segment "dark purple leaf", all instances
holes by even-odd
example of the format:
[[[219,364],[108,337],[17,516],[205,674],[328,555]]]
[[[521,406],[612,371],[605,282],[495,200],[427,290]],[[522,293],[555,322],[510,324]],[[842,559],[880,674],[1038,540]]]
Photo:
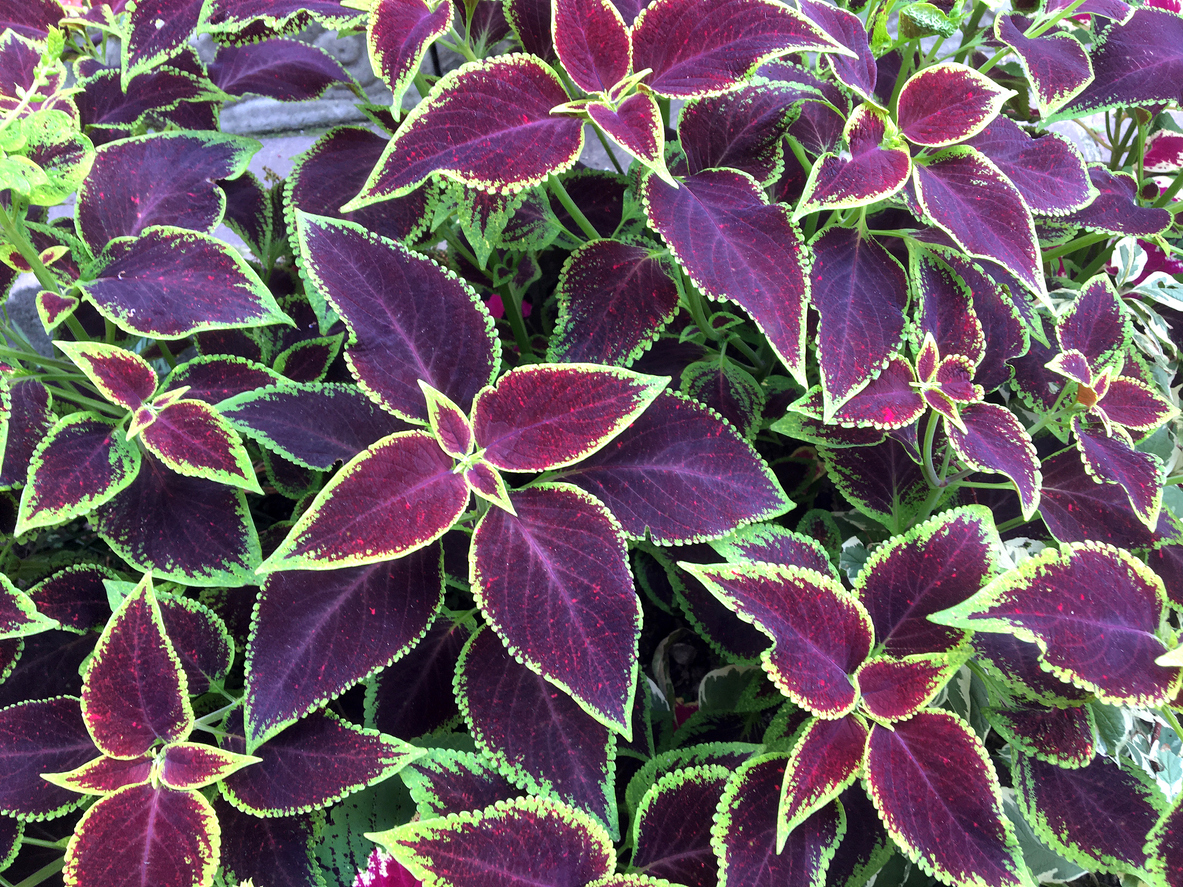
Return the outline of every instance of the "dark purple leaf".
[[[67,884],[102,883],[111,887],[134,887],[141,884],[174,885],[178,887],[198,887],[211,882],[218,865],[218,823],[213,809],[203,796],[194,791],[180,791],[145,784],[126,787],[100,800],[88,810],[75,828],[75,835],[67,848],[64,875]]]
[[[443,452],[429,432],[415,431],[390,435],[352,459],[324,487],[273,554],[260,569],[266,572],[297,569],[323,570],[365,565],[405,555],[438,539],[463,512],[470,494],[463,478],[453,472],[453,459]]]
[[[831,577],[805,570],[763,563],[703,566],[683,563],[679,565],[703,581],[714,594],[773,640],[775,645],[761,656],[764,666],[778,688],[797,704],[822,718],[837,718],[851,710],[857,702],[858,695],[849,677],[870,653],[874,637],[871,620],[865,609]]]
[[[655,543],[666,544],[720,537],[747,523],[772,517],[791,507],[779,485],[757,454],[736,432],[694,402],[665,391],[625,431],[598,452],[560,475],[598,497],[621,523],[627,535],[640,539],[648,532]]]
[[[1080,93],[1094,78],[1093,68],[1087,52],[1075,37],[1066,32],[1055,32],[1032,38],[1025,36],[1023,27],[1016,21],[1019,17],[1003,13],[998,14],[994,27],[996,37],[1014,51],[1024,72],[1034,88],[1034,95],[1041,117],[1047,117]]]
[[[950,883],[973,883],[999,886],[1027,884],[1027,874],[1012,827],[1002,811],[998,778],[982,744],[963,721],[951,713],[928,711],[892,725],[893,731],[876,725],[872,730],[866,764],[867,789],[891,836],[911,860],[923,860],[924,867]]]
[[[1183,874],[1183,852],[1180,817],[1183,806],[1177,799],[1175,803],[1164,813],[1148,835],[1149,840],[1145,850],[1149,857],[1146,868],[1155,875],[1161,878],[1163,883],[1177,883]]]
[[[865,98],[874,99],[877,68],[869,43],[867,32],[861,20],[853,12],[820,0],[805,0],[801,4],[802,12],[841,45],[855,52],[856,58],[833,54],[826,55],[826,59],[838,80]]]
[[[54,784],[80,793],[104,795],[113,793],[125,786],[147,783],[152,773],[154,759],[152,755],[146,754],[129,760],[125,760],[102,756],[66,773],[43,774],[42,778]]]
[[[122,80],[125,85],[134,76],[155,67],[186,45],[194,33],[206,5],[205,0],[138,0],[130,9],[128,17],[128,34],[121,47]]]
[[[0,684],[0,705],[16,704],[32,699],[42,699],[60,695],[75,695],[81,692],[82,683],[79,669],[93,649],[98,634],[89,633],[82,635],[62,630],[51,630],[22,638],[0,641],[0,673],[6,676],[4,683]]]
[[[1155,526],[1161,505],[1163,484],[1163,467],[1155,455],[1136,450],[1128,440],[1120,435],[1108,436],[1101,425],[1085,425],[1080,417],[1074,417],[1072,424],[1081,460],[1087,473],[1096,481],[1116,484],[1124,490],[1135,515],[1149,527]]]
[[[474,394],[495,379],[500,362],[500,348],[493,334],[493,320],[472,288],[430,260],[348,222],[341,222],[300,214],[298,225],[306,274],[350,328],[350,340],[345,359],[365,390],[390,412],[412,421],[428,419],[426,403],[417,383],[422,380],[464,409],[470,408]],[[446,327],[454,347],[438,348],[438,332]]]
[[[103,580],[119,578],[114,572],[102,566],[91,564],[77,564],[55,572],[29,589],[29,595],[41,613],[58,621],[63,629],[83,633],[102,628],[111,614]]]
[[[1112,19],[1120,23],[1127,22],[1135,9],[1121,0],[1086,0],[1075,10],[1082,15],[1098,15],[1102,17]],[[1045,6],[1045,13],[1057,13],[1068,7],[1073,0],[1048,0]],[[1159,2],[1151,6],[1164,9],[1169,7],[1169,2]]]
[[[525,50],[548,62],[557,59],[552,39],[551,18],[551,3],[546,0],[505,0],[504,9],[507,20]]]
[[[459,716],[452,689],[455,666],[468,635],[462,624],[453,624],[449,619],[437,619],[421,640],[408,652],[377,675],[374,722],[378,729],[395,736],[410,739],[421,736]]]
[[[863,765],[869,734],[866,724],[855,716],[846,716],[835,720],[812,719],[801,733],[789,758],[778,809],[778,844],[813,814],[834,799],[853,783]]]
[[[897,122],[904,136],[914,144],[931,147],[944,147],[970,138],[978,133],[993,119],[1012,94],[984,75],[964,65],[948,62],[930,66],[911,76],[900,91],[897,108]]]
[[[478,810],[500,801],[522,797],[524,792],[503,775],[499,767],[489,755],[434,747],[425,755],[410,762],[400,774],[423,817],[444,816],[453,813]],[[533,714],[526,723],[534,724]]]
[[[699,635],[726,659],[748,665],[758,665],[761,653],[771,645],[767,636],[751,625],[741,620],[732,608],[712,594],[697,577],[680,569],[669,559],[663,557],[659,560],[666,566],[668,580],[671,584],[673,600]],[[699,544],[678,548],[676,557],[700,563],[716,562],[718,558],[708,546]]]
[[[300,41],[285,39],[273,39],[264,42],[239,46],[221,46],[209,68],[209,74],[214,83],[230,96],[243,96],[249,93],[266,96],[281,101],[301,101],[319,98],[326,90],[338,83],[349,84],[352,78],[336,59],[322,48]]]
[[[10,384],[6,375],[0,386],[0,409],[7,407],[7,415],[0,420],[7,433],[1,437],[4,447],[0,467],[0,489],[11,489],[25,484],[33,454],[56,422],[55,414],[50,410],[51,402],[49,390],[39,379],[32,378],[18,379]]]
[[[670,880],[687,887],[715,887],[718,879],[718,864],[711,846],[711,825],[724,788],[731,774],[727,767],[715,764],[678,769],[659,778],[640,800],[633,821],[632,831],[634,850],[631,867],[648,876]]]
[[[921,654],[903,659],[880,655],[871,658],[860,667],[855,676],[862,698],[861,704],[868,714],[885,722],[903,720],[911,717],[924,708],[953,677],[963,658],[946,655]]]
[[[1097,694],[1102,701],[1119,705],[1159,705],[1174,697],[1179,687],[1180,669],[1154,663],[1168,648],[1156,635],[1167,599],[1161,581],[1142,563],[1123,550],[1098,543],[1075,543],[1059,548],[1046,548],[966,602],[932,617],[933,621],[979,631],[1001,632],[1040,646],[1044,666],[1058,677]]]
[[[299,32],[314,20],[330,30],[348,30],[364,25],[364,13],[342,6],[335,0],[212,0],[207,11],[207,28],[216,34],[222,33],[245,42],[278,34]]]
[[[61,19],[65,17],[65,12],[57,0],[33,0],[33,2],[17,2],[17,0],[5,0],[0,6],[0,29],[9,30],[26,37],[42,40],[46,38],[50,28],[57,27]]]
[[[822,450],[821,454],[832,480],[841,493],[860,511],[898,532],[910,524],[931,490],[922,470],[900,443],[890,440],[875,446],[859,446]]]
[[[888,837],[878,813],[861,786],[851,786],[838,797],[845,815],[847,828],[840,847],[841,852],[832,860],[827,871],[827,883],[836,887],[855,887],[862,884],[895,853],[895,846]]]
[[[568,101],[561,82],[551,69],[530,55],[509,55],[468,65],[443,77],[400,127],[358,196],[347,205],[350,210],[406,194],[433,175],[443,175],[474,187],[500,192],[515,191],[543,182],[547,176],[572,168],[583,147],[582,124],[575,118],[549,114],[552,108]]]
[[[76,342],[65,341],[55,343],[86,375],[106,399],[133,412],[156,391],[158,377],[148,362],[134,352],[99,342]]]
[[[1015,186],[1033,213],[1057,216],[1085,207],[1095,196],[1084,161],[1076,147],[1066,138],[1055,133],[1047,133],[1036,140],[1009,118],[999,116],[981,132],[966,142],[991,160]]]
[[[450,2],[439,2],[434,9],[424,0],[380,0],[371,7],[367,34],[372,62],[393,94],[393,108],[399,108],[404,94],[421,64],[430,46],[439,38],[447,34],[452,25],[454,10]]]
[[[1042,840],[1066,858],[1092,869],[1114,872],[1140,870],[1148,861],[1145,849],[1147,835],[1160,816],[1153,790],[1143,781],[1102,756],[1098,756],[1083,769],[1065,769],[1032,757],[1017,756],[1011,769],[1019,806]]]
[[[753,439],[761,424],[766,398],[764,390],[752,375],[726,358],[721,357],[717,359],[698,362],[687,367],[682,374],[682,386],[685,393],[712,409],[735,428],[747,439]]]
[[[1049,458],[1043,465],[1043,494],[1041,500],[1041,516],[1054,537],[1061,542],[1096,540],[1120,547],[1143,548],[1153,544],[1154,537],[1151,531],[1133,511],[1123,489],[1115,484],[1098,483],[1087,471],[1077,451],[1069,450]]]
[[[243,258],[221,242],[205,234],[157,225],[133,240],[121,240],[109,246],[100,258],[97,278],[79,285],[104,316],[130,333],[156,338],[180,338],[201,330],[255,326],[289,322],[272,296]]]
[[[390,777],[421,752],[398,740],[375,731],[359,728],[323,711],[317,711],[308,715],[255,749],[254,753],[261,761],[234,773],[222,783],[223,796],[237,808],[257,816],[288,816],[324,807],[365,787]],[[228,720],[224,745],[228,751],[243,755],[245,748],[241,718],[237,713]]]
[[[270,244],[273,233],[273,223],[270,191],[264,189],[255,176],[248,172],[235,179],[219,181],[219,185],[226,196],[226,208],[223,223],[246,242],[256,257],[263,255]]]
[[[664,126],[656,99],[650,94],[638,92],[625,100],[615,108],[608,104],[593,102],[585,108],[592,121],[617,144],[647,167],[654,170],[665,179],[670,178],[664,167]],[[601,0],[611,8],[607,0]]]
[[[1164,422],[1176,415],[1176,409],[1158,391],[1143,382],[1127,377],[1118,377],[1110,382],[1102,403],[1099,407],[1110,421],[1127,429],[1147,433],[1156,429]]]
[[[1102,165],[1092,165],[1088,167],[1088,176],[1099,195],[1084,208],[1057,219],[1062,222],[1082,226],[1090,230],[1121,235],[1147,237],[1165,232],[1170,226],[1173,217],[1166,209],[1141,206],[1138,199],[1136,183],[1132,176],[1119,172],[1111,172]]]
[[[1018,640],[1015,636],[986,632],[976,632],[973,637],[972,642],[978,655],[977,660],[990,673],[1001,677],[1015,694],[1021,698],[1047,705],[1062,706],[1067,702],[1077,703],[1088,699],[1090,695],[1086,691],[1059,679],[1041,667],[1041,654],[1037,645]]]
[[[190,696],[196,697],[208,692],[210,681],[221,681],[228,675],[233,658],[234,643],[225,624],[217,614],[196,600],[183,597],[172,597],[158,600],[165,630],[185,672]]]
[[[1077,706],[1062,708],[1033,705],[1021,705],[1014,707],[984,710],[985,717],[1007,742],[1027,754],[1061,767],[1079,767],[1087,765],[1093,758],[1095,750],[1094,741],[1095,721],[1089,706]]]
[[[941,356],[964,355],[976,366],[986,352],[986,341],[982,326],[973,308],[971,287],[943,260],[941,254],[921,248],[910,252],[910,272],[913,285],[919,297],[921,311],[920,332],[932,334]]]
[[[873,428],[881,431],[899,429],[914,423],[926,412],[927,406],[916,387],[916,374],[907,360],[897,355],[890,358],[888,365],[835,411],[832,421],[844,428]],[[821,419],[824,413],[824,395],[817,393],[803,407],[811,411],[816,404],[816,419]]]
[[[811,570],[838,578],[836,571],[820,542],[811,537],[793,532],[775,524],[759,524],[745,527],[710,546],[730,562],[739,563],[746,561],[771,563]]]
[[[1003,474],[1012,481],[1019,496],[1023,515],[1027,520],[1035,513],[1040,503],[1042,479],[1039,462],[1034,445],[1022,424],[1014,414],[1000,405],[987,403],[972,403],[960,409],[960,418],[965,430],[958,428],[951,422],[946,422],[946,430],[951,444],[962,461],[975,470]]]
[[[479,749],[518,782],[537,794],[552,795],[592,815],[615,833],[617,818],[614,787],[615,741],[608,729],[545,680],[513,659],[490,630],[481,630],[471,638],[457,668],[456,692],[463,698],[466,721]]]
[[[747,173],[763,185],[769,184],[784,169],[783,138],[793,118],[793,106],[800,98],[799,90],[774,84],[758,85],[747,84],[723,94],[690,101],[684,106],[678,120],[678,136],[685,154],[689,174],[696,174],[710,168],[727,167]]]
[[[94,758],[97,751],[86,729],[76,697],[64,696],[42,701],[23,702],[0,710],[0,813],[25,819],[39,819],[59,816],[82,803],[82,796],[41,779],[40,773],[68,771]]]
[[[102,69],[78,84],[85,89],[76,96],[81,122],[87,127],[106,127],[105,132],[120,138],[131,134],[132,128],[151,112],[163,113],[175,109],[183,103],[217,100],[223,98],[209,80],[170,66],[162,66],[132,78],[125,92],[121,87],[118,69]],[[94,143],[110,141],[112,137],[98,138],[105,130],[87,129]]]
[[[1041,298],[1046,298],[1046,289],[1041,269],[1040,253],[1031,216],[1017,188],[981,153],[967,146],[959,146],[943,152],[927,165],[915,166],[915,178],[919,200],[924,213],[970,255],[994,260],[1016,275],[1025,286]]]
[[[640,415],[668,383],[666,378],[641,375],[628,370],[587,366],[540,365],[515,368],[500,378],[495,387],[481,391],[473,406],[473,428],[477,443],[484,451],[483,460],[502,471],[536,472],[569,466],[602,448]]]
[[[240,490],[200,478],[185,477],[165,468],[155,457],[145,456],[134,482],[98,509],[90,517],[96,531],[126,563],[145,571],[152,571],[157,578],[174,580],[189,586],[236,586],[258,582],[254,572],[261,559],[258,537]]]
[[[263,585],[253,616],[253,629],[247,650],[247,676],[245,702],[248,748],[253,749],[296,720],[407,653],[424,634],[442,601],[443,581],[440,547],[431,545],[398,560],[324,573],[294,571],[272,574]]]
[[[242,881],[252,879],[261,884],[271,880],[289,887],[319,887],[322,875],[313,850],[318,833],[318,824],[312,815],[263,818],[242,813],[219,796],[212,802],[218,818],[221,841],[221,865],[228,877]]]
[[[641,613],[627,564],[623,532],[595,497],[566,485],[549,485],[516,492],[509,497],[517,515],[498,508],[490,509],[478,524],[473,536],[470,573],[476,602],[515,658],[570,695],[596,719],[627,736],[635,682]],[[542,618],[521,618],[531,612]]]
[[[793,8],[766,0],[745,3],[740,0],[655,0],[635,21],[632,34],[634,70],[653,69],[644,83],[657,94],[666,97],[689,98],[724,92],[743,81],[745,74],[768,59],[791,52],[836,52],[853,55]]]
[[[108,622],[96,646],[84,677],[82,693],[82,711],[89,731],[99,749],[111,757],[129,758],[143,754],[160,738],[167,744],[185,738],[193,727],[193,716],[181,663],[166,634],[150,580],[147,576],[124,600]]]
[[[237,433],[215,408],[202,401],[181,399],[158,408],[148,408],[150,423],[138,430],[145,447],[171,469],[182,475],[205,478],[256,493],[262,492],[255,477],[250,457]]]
[[[607,0],[556,0],[552,5],[554,47],[560,61],[575,85],[585,93],[606,93],[629,73],[632,50],[628,29],[619,11]]]
[[[832,228],[811,244],[814,255],[811,271],[813,304],[819,315],[817,346],[827,412],[835,411],[883,369],[901,344],[904,327],[903,310],[907,301],[908,285],[905,271],[894,258],[874,240],[862,237],[857,229]]]
[[[823,155],[813,167],[794,215],[795,219],[818,210],[859,206],[885,199],[900,190],[906,183],[912,171],[912,162],[906,145],[888,139],[886,133],[887,116],[864,104],[853,113],[846,123],[843,133],[846,149],[842,154],[830,153]]]
[[[678,289],[659,259],[650,256],[649,250],[614,240],[598,240],[582,246],[572,253],[563,267],[555,293],[560,308],[548,351],[548,359],[556,362],[628,365],[642,354],[676,313],[678,305]]]
[[[793,226],[784,207],[769,205],[754,179],[734,171],[708,170],[686,179],[676,190],[652,174],[642,183],[642,195],[650,225],[664,238],[672,253],[703,293],[716,300],[732,300],[747,312],[766,335],[777,354],[797,381],[805,385],[805,312],[810,290],[805,276],[806,258],[799,231]],[[663,5],[671,6],[683,0],[671,0]],[[766,1],[758,0],[753,9]]]
[[[185,398],[203,401],[212,405],[239,394],[273,384],[282,379],[278,374],[262,365],[243,358],[226,355],[210,355],[197,357],[178,366],[167,378],[161,388],[166,391],[186,386]]]

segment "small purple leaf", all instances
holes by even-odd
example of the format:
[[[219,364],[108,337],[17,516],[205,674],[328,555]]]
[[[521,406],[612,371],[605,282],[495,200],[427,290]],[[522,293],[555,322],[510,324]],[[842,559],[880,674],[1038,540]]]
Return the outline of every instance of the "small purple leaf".
[[[1082,462],[1087,472],[1097,481],[1117,484],[1123,489],[1135,514],[1149,527],[1153,527],[1157,521],[1162,501],[1164,474],[1162,465],[1155,455],[1136,450],[1128,440],[1119,434],[1109,435],[1101,425],[1086,425],[1078,415],[1073,418],[1072,425]]]
[[[693,175],[711,168],[726,167],[748,173],[763,186],[770,184],[784,169],[783,138],[792,122],[794,105],[801,97],[799,90],[776,83],[759,85],[745,84],[724,94],[693,100],[685,104],[678,119],[678,138],[685,153],[688,172]]]
[[[950,680],[971,652],[967,648],[962,656],[955,653],[925,654],[915,655],[900,659],[879,655],[867,660],[854,675],[862,697],[861,704],[866,712],[883,722],[906,720],[922,710]]]
[[[112,758],[105,755],[68,772],[42,774],[42,778],[53,784],[76,792],[99,795],[111,794],[126,786],[143,784],[149,781],[153,769],[154,755],[146,754],[129,760]]]
[[[215,408],[201,401],[184,399],[171,402],[157,411],[149,424],[141,429],[139,435],[146,448],[171,469],[183,475],[203,478],[261,494],[250,457],[239,435]]]
[[[348,84],[353,80],[337,59],[319,47],[305,42],[280,38],[241,46],[220,46],[209,70],[210,79],[229,95],[239,97],[249,94],[257,94],[281,101],[301,101],[319,98],[331,87],[337,84]]]
[[[1077,451],[1070,449],[1049,458],[1043,465],[1043,493],[1041,499],[1041,516],[1054,537],[1060,542],[1101,541],[1119,547],[1146,548],[1156,541],[1153,533],[1132,510],[1124,490],[1115,484],[1098,483],[1086,470]]]
[[[220,781],[234,772],[259,760],[246,755],[239,755],[212,746],[189,742],[181,742],[166,746],[160,768],[160,780],[163,785],[180,790],[198,789]]]
[[[813,719],[802,731],[788,760],[778,808],[777,845],[781,852],[790,833],[852,784],[862,769],[870,731],[860,718],[850,715],[834,720]]]
[[[165,630],[179,658],[187,680],[189,692],[193,698],[209,691],[210,681],[222,681],[228,674],[233,660],[234,642],[225,623],[214,611],[192,598],[175,596],[158,599]]]
[[[593,102],[585,107],[590,119],[617,144],[668,183],[676,184],[665,167],[664,154],[664,126],[656,99],[646,92],[638,92],[626,99],[615,108],[605,103]]]
[[[922,471],[903,446],[894,440],[888,440],[878,445],[823,449],[821,454],[832,480],[845,497],[860,511],[890,528],[902,529],[910,524],[931,491]]]
[[[1017,22],[1018,17],[1000,12],[995,22],[994,29],[997,38],[1014,51],[1024,72],[1034,88],[1034,96],[1041,116],[1046,118],[1082,92],[1094,80],[1094,71],[1088,53],[1076,38],[1067,32],[1055,32],[1032,38],[1025,35],[1024,30]]]
[[[1132,176],[1121,172],[1112,172],[1101,165],[1089,165],[1088,170],[1089,178],[1098,193],[1097,197],[1082,209],[1056,220],[1065,223],[1079,225],[1093,231],[1141,237],[1148,237],[1165,232],[1170,227],[1173,217],[1166,209],[1141,206],[1138,200],[1137,185]]]
[[[157,374],[144,359],[132,351],[99,342],[85,342],[57,341],[57,346],[82,370],[103,396],[111,402],[131,411],[135,410],[157,390]]]
[[[1023,752],[1060,767],[1072,768],[1085,766],[1093,759],[1095,751],[1094,734],[1096,726],[1092,710],[1087,704],[1063,708],[1034,705],[1019,705],[1000,709],[985,708],[983,713],[989,723],[1009,743]]]
[[[1043,215],[1060,216],[1087,206],[1096,195],[1081,153],[1068,139],[1055,133],[1047,133],[1036,140],[1007,117],[996,117],[983,131],[966,142],[991,160],[1015,186],[1032,212]]]
[[[634,850],[631,867],[651,877],[670,879],[686,887],[715,887],[718,879],[718,865],[711,846],[711,828],[715,812],[731,772],[727,767],[716,764],[680,768],[659,777],[638,802],[633,820],[632,833]]]
[[[628,30],[620,12],[607,0],[555,0],[552,4],[552,39],[559,60],[575,85],[585,93],[606,93],[629,73],[631,65],[632,47]]]
[[[817,210],[861,206],[889,198],[904,186],[912,172],[912,162],[906,145],[896,139],[889,139],[886,132],[887,117],[884,113],[866,104],[859,106],[846,122],[842,137],[849,148],[841,154],[831,153],[824,154],[813,167],[794,215],[794,220]]]
[[[1019,496],[1023,516],[1029,520],[1040,504],[1042,478],[1034,444],[1023,425],[1013,413],[1000,405],[980,402],[960,408],[960,417],[963,428],[959,428],[949,421],[945,424],[950,443],[962,461],[975,470],[1004,474],[1012,481]]]
[[[1003,105],[1014,93],[998,86],[993,80],[964,65],[949,62],[932,65],[911,76],[900,91],[897,109],[897,122],[904,136],[915,144],[930,147],[945,147],[970,138],[983,130],[997,115]]]
[[[448,33],[455,15],[453,4],[444,0],[433,7],[424,0],[380,0],[371,7],[367,31],[370,56],[374,69],[380,73],[387,86],[393,91],[392,108],[400,108],[406,90],[417,73],[429,47],[438,39]]]
[[[108,579],[118,579],[117,574],[107,568],[92,564],[77,564],[54,572],[31,588],[28,593],[40,611],[49,617],[58,621],[63,629],[81,634],[87,634],[93,629],[101,630],[111,613],[103,580]]]
[[[427,402],[429,425],[437,441],[445,452],[457,459],[464,459],[472,452],[474,441],[473,429],[465,413],[447,397],[420,380],[419,385]]]
[[[49,783],[41,778],[40,773],[68,771],[94,758],[96,751],[81,714],[77,697],[62,696],[52,699],[19,703],[0,710],[0,812],[21,819],[37,820],[61,815],[79,805],[84,800],[74,792]]]
[[[214,354],[199,356],[179,365],[166,379],[161,388],[166,391],[186,387],[185,397],[215,405],[236,395],[282,381],[281,375],[262,365],[241,357]]]

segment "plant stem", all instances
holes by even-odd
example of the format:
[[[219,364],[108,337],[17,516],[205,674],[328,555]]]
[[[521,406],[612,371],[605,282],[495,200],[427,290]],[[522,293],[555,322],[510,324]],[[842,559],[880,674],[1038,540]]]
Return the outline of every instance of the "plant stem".
[[[0,228],[30,267],[43,289],[61,295],[57,281],[41,261],[38,252],[26,236],[23,225],[13,206],[13,215],[0,206]],[[83,341],[87,338],[84,334]],[[73,319],[72,315],[68,320]]]
[[[586,217],[575,203],[559,180],[554,174],[550,174],[547,179],[547,185],[563,207],[568,212],[584,234],[591,240],[597,240],[601,238],[599,233]]]
[[[1034,25],[1025,32],[1025,36],[1029,38],[1034,38],[1040,36],[1045,33],[1065,18],[1069,16],[1077,10],[1086,0],[1075,0],[1070,5],[1061,10],[1048,20],[1038,25]]]
[[[1075,239],[1059,247],[1043,252],[1043,260],[1048,261],[1076,251],[1092,244],[1109,239],[1112,235],[1105,233],[1092,233]]]
[[[94,410],[103,412],[121,419],[126,415],[126,411],[109,403],[93,399],[77,393],[58,389],[54,389],[54,396]]]
[[[592,125],[593,129],[617,172],[623,175],[624,171],[612,148],[611,143],[598,126]]]
[[[64,855],[63,857],[45,866],[28,877],[17,883],[12,887],[34,887],[44,882],[62,870],[65,866]]]
[[[520,297],[515,294],[511,287],[502,287],[497,290],[501,296],[504,313],[513,333],[520,352],[524,356],[533,354],[529,336],[524,324],[524,320],[521,313]]]

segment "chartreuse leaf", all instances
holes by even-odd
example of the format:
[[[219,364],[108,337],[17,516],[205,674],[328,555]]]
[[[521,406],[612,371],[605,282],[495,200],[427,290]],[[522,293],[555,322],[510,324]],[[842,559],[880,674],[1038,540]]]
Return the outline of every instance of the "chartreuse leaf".
[[[568,696],[554,693],[550,683],[513,659],[492,631],[481,629],[470,638],[457,666],[455,688],[466,721],[479,749],[518,785],[528,789],[532,794],[553,797],[595,816],[613,835],[617,832],[615,780],[616,737]]]
[[[482,390],[474,400],[472,426],[476,439],[483,452],[483,460],[502,471],[536,472],[569,466],[598,451],[634,421],[656,398],[669,382],[668,377],[647,376],[624,369],[577,364],[518,366],[502,376],[494,387]]]
[[[929,617],[932,621],[971,630],[1001,632],[1039,646],[1044,666],[1058,677],[1094,693],[1105,703],[1141,706],[1163,705],[1175,696],[1180,686],[1180,668],[1159,666],[1154,662],[1168,647],[1156,634],[1167,599],[1161,579],[1126,551],[1102,543],[1084,542],[1042,551],[1001,576],[963,603]]]
[[[35,604],[27,594],[17,588],[6,575],[0,573],[0,640],[26,636],[59,627],[59,622],[39,612]]]
[[[632,841],[634,849],[630,867],[648,875],[670,879],[687,887],[710,887],[717,882],[717,861],[711,845],[711,830],[715,812],[732,771],[722,764],[705,764],[674,769],[658,778],[639,801],[632,822]]]
[[[55,341],[56,345],[82,370],[103,396],[113,403],[133,411],[152,396],[157,387],[156,373],[144,359],[129,350],[100,342]]]
[[[897,121],[904,136],[915,144],[930,147],[945,147],[971,138],[987,126],[1014,92],[1000,87],[991,79],[964,65],[948,62],[930,66],[912,75],[900,91],[897,107]]]
[[[134,480],[140,468],[141,458],[139,447],[127,441],[124,434],[117,431],[117,426],[90,412],[76,412],[59,419],[37,446],[29,463],[29,475],[22,493],[15,534],[19,536],[30,529],[57,524],[86,514],[124,489]]]
[[[129,760],[113,758],[105,755],[67,772],[41,774],[42,778],[53,784],[76,792],[99,795],[111,794],[127,786],[145,784],[152,775],[154,760],[152,755],[146,754]]]
[[[476,602],[512,655],[542,677],[569,693],[588,713],[610,729],[629,738],[637,668],[637,649],[642,613],[627,563],[624,532],[610,512],[594,496],[568,484],[545,484],[509,494],[516,514],[500,509],[489,509],[476,526],[470,551],[470,580]]]
[[[500,802],[483,810],[411,823],[368,836],[388,851],[420,880],[424,887],[464,887],[476,883],[497,883],[512,887],[543,883],[552,887],[581,887],[611,874],[615,863],[610,835],[589,815],[551,798],[529,797]]]
[[[488,191],[514,192],[542,183],[548,175],[564,172],[574,165],[584,145],[581,121],[549,112],[569,99],[560,79],[545,63],[532,55],[511,54],[469,63],[445,75],[405,119],[360,193],[341,208],[349,212],[389,198],[403,196],[434,175],[454,179],[466,185]]]
[[[161,408],[151,407],[152,419],[140,428],[139,435],[146,448],[171,469],[182,475],[205,478],[262,495],[262,491],[255,476],[251,458],[236,430],[213,406],[198,400],[181,399],[170,402]]]
[[[164,750],[158,769],[160,782],[164,785],[178,790],[199,789],[220,781],[242,768],[262,760],[253,756],[236,754],[213,746],[188,742],[169,744]]]
[[[401,432],[385,437],[347,463],[321,491],[273,554],[259,568],[259,572],[299,569],[324,570],[368,564],[401,556],[425,546],[442,536],[465,510],[470,494],[464,478],[453,472],[453,459],[441,450],[433,436],[426,431]]]
[[[892,838],[912,861],[944,884],[974,886],[1032,885],[1010,822],[1003,814],[999,781],[984,746],[963,720],[948,712],[924,711],[887,729],[877,725],[872,729],[865,766],[865,785]]]
[[[151,574],[146,574],[113,614],[97,643],[83,679],[82,709],[87,728],[99,749],[111,757],[129,759],[143,754],[159,739],[169,744],[189,735],[194,722],[186,678],[179,659],[166,633],[152,586]]]
[[[439,38],[448,33],[455,13],[453,7],[446,3],[437,3],[433,6],[424,0],[380,0],[371,5],[367,28],[367,43],[373,70],[379,73],[393,94],[391,105],[397,117],[403,97],[419,68],[430,46]]]
[[[862,769],[870,733],[865,721],[853,714],[834,720],[812,719],[801,733],[787,762],[778,804],[777,819],[777,853],[782,852],[791,832],[853,784]]]
[[[142,784],[125,787],[101,799],[89,809],[77,825],[66,851],[63,877],[67,887],[85,887],[96,884],[124,887],[147,884],[197,887],[211,883],[219,858],[219,828],[213,808],[200,793]]]
[[[868,655],[875,637],[871,618],[862,604],[846,592],[832,577],[809,570],[764,563],[704,566],[682,562],[678,565],[699,579],[717,598],[774,641],[773,647],[761,654],[762,665],[777,687],[796,703],[821,718],[839,718],[851,711],[858,702],[858,692],[850,677]]]
[[[76,697],[61,696],[52,699],[23,702],[0,709],[0,745],[5,751],[0,757],[0,813],[23,820],[41,820],[60,816],[83,802],[75,793],[42,779],[41,773],[68,771],[94,758],[97,751],[87,731]]]

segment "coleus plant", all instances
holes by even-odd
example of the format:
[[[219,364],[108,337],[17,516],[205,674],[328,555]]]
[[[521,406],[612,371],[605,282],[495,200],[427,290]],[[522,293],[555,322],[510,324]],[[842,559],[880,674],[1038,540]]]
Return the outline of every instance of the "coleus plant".
[[[35,278],[40,341],[5,317],[0,355],[0,883],[236,885],[506,885],[1021,884],[1109,874],[1167,886],[1183,881],[1179,782],[1183,540],[1178,397],[1182,135],[1183,13],[1171,0],[848,2],[757,0],[243,0],[71,4],[0,4],[0,275]],[[331,56],[294,36],[311,24],[364,37],[393,101],[357,106],[369,122],[326,131],[281,182],[263,183],[247,169],[258,142],[218,131],[221,103],[251,93],[295,103],[354,82]]]

